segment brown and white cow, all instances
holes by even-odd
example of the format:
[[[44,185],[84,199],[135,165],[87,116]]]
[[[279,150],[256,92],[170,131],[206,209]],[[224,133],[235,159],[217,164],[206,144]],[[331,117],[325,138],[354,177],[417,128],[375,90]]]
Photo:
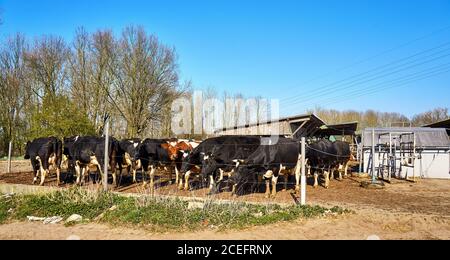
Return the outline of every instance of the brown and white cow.
[[[161,146],[166,150],[167,150],[169,158],[172,162],[173,165],[175,169],[176,177],[176,184],[180,186],[182,186],[182,180],[180,185],[180,170],[183,159],[187,157],[189,153],[193,151],[193,147],[190,143],[185,141],[181,141],[177,139],[169,139],[166,144],[162,144]]]
[[[176,139],[144,139],[138,147],[138,153],[135,157],[135,160],[140,160],[142,167],[144,177],[148,171],[150,178],[150,185],[152,190],[154,190],[154,177],[158,168],[164,168],[169,174],[169,183],[172,183],[172,173],[171,168],[175,169],[177,185],[180,179],[180,170],[183,158],[185,158],[193,149],[191,145],[183,141],[179,141]],[[144,186],[145,188],[148,182],[144,181]]]

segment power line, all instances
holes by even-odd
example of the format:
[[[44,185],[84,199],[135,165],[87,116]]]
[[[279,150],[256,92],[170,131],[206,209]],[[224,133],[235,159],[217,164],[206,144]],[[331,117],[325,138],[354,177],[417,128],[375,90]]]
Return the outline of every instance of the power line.
[[[374,86],[352,92],[353,95],[348,95],[348,94],[324,100],[320,103],[324,103],[328,101],[327,105],[338,103],[348,100],[350,98],[355,98],[370,95],[381,91],[395,88],[409,84],[418,81],[433,77],[439,75],[444,74],[450,71],[449,66],[430,72],[425,73],[422,75],[414,77],[407,79],[397,79],[393,81],[389,82],[384,82],[380,84],[374,85],[377,86],[384,84],[392,83],[398,81],[400,81],[396,83],[399,85],[392,86],[388,86],[381,88],[374,88]],[[318,104],[316,103],[309,103],[312,104]]]
[[[444,64],[429,68],[425,70],[411,74],[391,80],[378,83],[367,88],[355,90],[355,91],[342,95],[335,97],[331,97],[327,99],[320,100],[321,104],[329,100],[333,100],[337,98],[338,97],[344,97],[351,98],[353,93],[354,94],[358,94],[362,91],[366,91],[375,89],[379,86],[383,86],[382,85],[395,83],[399,81],[401,82],[407,80],[411,80],[430,74],[440,71],[447,68],[447,67],[450,63],[445,63],[447,64]],[[305,105],[308,105],[317,104],[317,102],[310,102]]]
[[[412,65],[410,65],[404,68],[392,71],[389,72],[376,77],[373,77],[363,81],[357,82],[353,84],[343,86],[338,88],[334,88],[333,91],[350,89],[351,88],[355,86],[361,85],[361,84],[378,80],[386,77],[387,76],[393,75],[403,71],[406,71],[412,68],[420,66],[440,59],[450,56],[450,53],[447,53],[447,54],[439,56],[439,57],[420,62]],[[285,102],[285,106],[287,104],[288,106],[293,104],[294,103],[301,102],[304,100],[302,99],[298,99],[300,100],[296,100],[289,102]],[[319,96],[323,98],[324,95]]]
[[[371,76],[377,75],[385,71],[388,71],[390,66],[399,62],[411,59],[411,58],[419,56],[423,54],[443,47],[450,44],[450,42],[447,42],[436,47],[422,51],[413,55],[382,65],[375,68],[362,73],[357,74],[353,76],[348,77],[342,80],[325,85],[307,93],[306,95],[302,94],[296,95],[289,98],[283,99],[284,101],[297,100],[300,98],[307,99],[315,96],[330,90],[332,90],[337,86],[345,84],[353,83]],[[419,61],[424,58],[434,57],[435,55],[449,50],[449,48],[447,48],[418,59],[409,62],[403,63],[405,64],[400,63],[399,67],[409,64],[413,62]],[[379,71],[380,69],[384,69],[372,75],[369,75],[373,72]],[[358,77],[362,77],[359,79],[351,80]],[[349,80],[353,81],[347,82]]]
[[[344,71],[357,65],[362,64],[366,62],[374,59],[399,49],[403,48],[421,40],[426,39],[436,34],[438,34],[447,30],[450,29],[450,25],[449,25],[436,30],[432,32],[419,37],[405,43],[401,44],[397,46],[381,52],[367,58],[358,61],[349,65],[340,68],[332,72],[329,72],[316,77],[309,80],[303,83],[298,84],[301,85],[305,85],[315,81],[319,79],[322,79],[327,77],[335,73],[339,72]]]

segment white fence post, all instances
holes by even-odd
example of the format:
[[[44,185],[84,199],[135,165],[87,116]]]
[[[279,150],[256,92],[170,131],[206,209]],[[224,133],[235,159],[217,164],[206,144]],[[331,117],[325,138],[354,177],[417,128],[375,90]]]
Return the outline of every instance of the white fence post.
[[[359,160],[359,174],[363,172],[364,155],[364,129],[362,132],[360,145],[359,150],[360,155]]]
[[[105,127],[105,146],[104,165],[104,171],[102,179],[104,192],[108,190],[108,173],[109,155],[109,132],[109,121],[107,121]]]
[[[306,162],[306,156],[305,151],[306,153],[305,145],[306,147],[306,141],[305,137],[302,137],[301,140],[301,205],[306,205],[306,165],[305,160]]]
[[[375,178],[375,151],[376,153],[375,148],[375,129],[372,129],[372,182],[374,183],[376,179]]]
[[[11,173],[11,165],[12,149],[12,141],[10,141],[9,144],[8,157],[7,172],[7,173]]]

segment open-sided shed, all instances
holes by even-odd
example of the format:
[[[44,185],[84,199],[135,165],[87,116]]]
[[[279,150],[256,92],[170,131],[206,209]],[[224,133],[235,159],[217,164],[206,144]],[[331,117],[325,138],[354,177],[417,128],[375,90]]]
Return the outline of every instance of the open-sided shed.
[[[249,124],[216,130],[215,133],[217,135],[268,135],[266,136],[274,135],[278,135],[289,136],[295,138],[308,137],[312,136],[319,131],[322,126],[326,123],[314,114],[305,114],[291,117],[287,117],[276,120],[272,120],[251,124]]]
[[[357,122],[332,125],[327,125],[324,121],[314,114],[307,114],[282,118],[277,120],[267,121],[263,122],[220,129],[215,131],[215,135],[261,135],[263,136],[278,135],[290,137],[295,139],[299,139],[302,137],[310,138],[315,137],[328,137],[334,135],[338,136],[345,135],[349,135],[353,136],[355,134],[358,124]]]

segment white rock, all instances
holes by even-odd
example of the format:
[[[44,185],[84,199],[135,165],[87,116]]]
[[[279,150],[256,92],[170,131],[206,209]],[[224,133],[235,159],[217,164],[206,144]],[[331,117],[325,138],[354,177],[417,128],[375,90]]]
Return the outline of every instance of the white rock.
[[[381,240],[381,238],[379,236],[375,235],[371,235],[367,237],[367,240],[373,240],[371,241]]]
[[[81,222],[83,218],[81,218],[83,217],[77,214],[74,214],[70,216],[66,221],[67,223],[74,222]]]
[[[43,222],[43,224],[56,224],[62,221],[63,219],[64,218],[57,216],[53,216],[55,217],[46,218]]]
[[[8,193],[1,196],[3,198],[7,199],[11,198],[16,194],[12,192],[10,193]]]
[[[39,217],[31,216],[27,216],[28,221],[32,222],[35,221],[43,221],[47,218]]]
[[[263,217],[263,213],[261,212],[256,213],[252,214],[254,217],[258,218]]]
[[[73,241],[77,240],[81,240],[82,239],[78,236],[76,235],[71,235],[65,239],[68,240],[75,240]]]
[[[194,209],[203,209],[205,205],[203,202],[189,202],[188,207],[189,210]]]

